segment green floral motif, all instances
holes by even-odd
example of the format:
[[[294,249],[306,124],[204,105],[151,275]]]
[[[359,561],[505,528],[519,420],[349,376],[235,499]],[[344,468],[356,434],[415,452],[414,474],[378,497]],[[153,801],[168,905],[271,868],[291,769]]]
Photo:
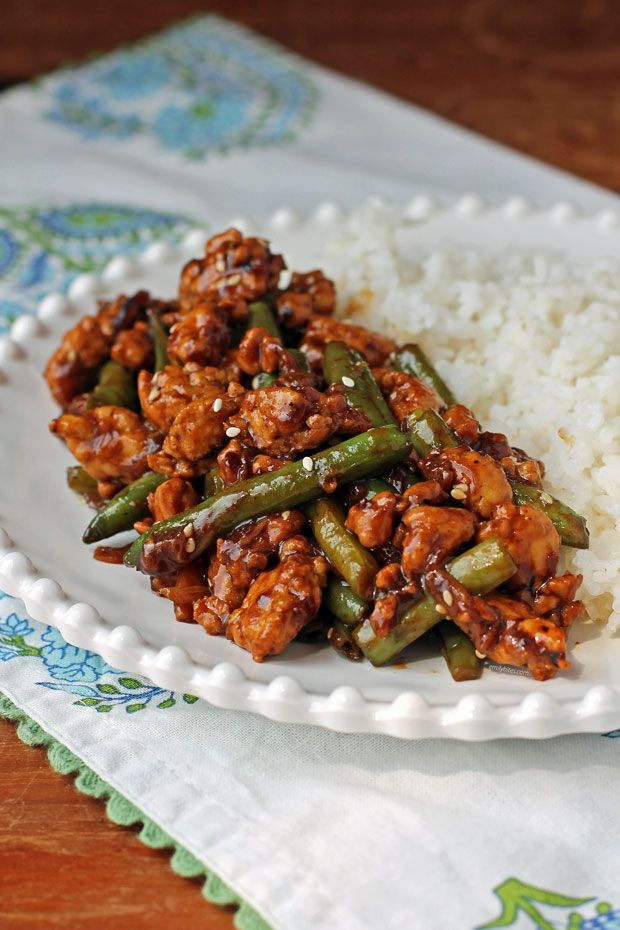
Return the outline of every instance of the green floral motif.
[[[64,692],[76,696],[75,705],[103,713],[124,708],[127,714],[133,714],[151,707],[161,710],[173,708],[178,703],[192,706],[198,699],[189,694],[178,695],[140,678],[127,675],[111,667],[97,654],[67,644],[55,628],[36,623],[25,616],[19,602],[0,593],[0,664],[21,658],[38,661],[45,678],[35,684],[49,690]]]
[[[594,897],[575,897],[550,891],[527,884],[515,878],[509,878],[493,890],[503,906],[499,917],[480,926],[477,930],[489,930],[518,925],[525,928],[526,924],[539,930],[558,930],[561,925],[566,930],[620,930],[620,909],[614,909],[610,903],[602,901],[596,904],[594,916],[587,916],[575,910],[563,914],[561,919],[567,921],[559,925],[556,914],[553,919],[547,919],[546,912],[549,908],[557,909],[580,908],[595,901]]]
[[[114,255],[140,252],[150,242],[163,238],[177,243],[194,223],[184,216],[108,203],[75,203],[60,207],[0,209],[0,332],[5,329],[22,313],[33,313],[44,296],[53,291],[65,292],[76,275],[83,272],[98,272]]]

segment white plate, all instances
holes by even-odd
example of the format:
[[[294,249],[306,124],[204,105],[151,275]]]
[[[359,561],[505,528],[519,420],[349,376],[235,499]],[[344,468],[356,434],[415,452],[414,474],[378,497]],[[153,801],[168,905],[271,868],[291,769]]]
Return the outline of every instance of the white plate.
[[[24,600],[31,617],[56,626],[69,643],[97,651],[113,666],[145,674],[162,687],[190,692],[220,707],[257,712],[275,720],[318,724],[335,730],[386,733],[409,738],[446,736],[472,740],[511,736],[540,738],[570,732],[601,731],[620,725],[620,639],[592,631],[574,652],[572,671],[542,685],[522,676],[486,671],[478,682],[457,685],[450,679],[440,656],[415,651],[407,665],[374,670],[368,663],[349,664],[329,649],[294,643],[284,655],[259,665],[228,640],[206,636],[200,627],[175,623],[169,602],[153,597],[145,577],[121,568],[94,562],[80,539],[89,512],[65,486],[65,471],[71,456],[48,432],[47,423],[56,412],[40,374],[47,358],[73,320],[92,308],[94,299],[144,287],[165,298],[174,294],[182,261],[200,252],[206,234],[196,229],[177,250],[160,243],[150,246],[139,259],[115,258],[99,278],[84,274],[73,283],[68,298],[51,294],[40,305],[38,318],[21,317],[0,345],[0,408],[2,420],[0,503],[0,588]],[[549,247],[584,260],[618,256],[620,249],[619,217],[610,212],[594,217],[578,217],[566,204],[538,214],[517,198],[499,209],[487,209],[478,198],[470,196],[438,211],[428,198],[417,198],[409,207],[411,245],[455,242],[487,247]],[[344,220],[336,206],[325,204],[303,223],[289,210],[280,210],[258,229],[285,254],[291,268],[310,268],[322,263],[321,247],[328,233]]]

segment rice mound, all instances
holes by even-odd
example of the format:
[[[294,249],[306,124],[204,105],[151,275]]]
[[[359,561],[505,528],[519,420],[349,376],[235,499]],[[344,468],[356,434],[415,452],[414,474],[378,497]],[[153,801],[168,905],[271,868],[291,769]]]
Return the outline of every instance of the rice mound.
[[[543,460],[546,467],[545,488],[586,517],[590,533],[590,549],[583,551],[563,548],[565,569],[584,574],[581,596],[592,620],[609,623],[611,632],[620,629],[620,262],[607,261],[578,267],[553,254],[514,252],[493,256],[454,246],[409,258],[399,250],[399,234],[405,223],[390,207],[372,207],[354,214],[340,233],[327,245],[327,264],[337,283],[341,316],[386,333],[401,341],[416,339],[461,402],[472,408],[485,429],[505,432],[512,444]]]

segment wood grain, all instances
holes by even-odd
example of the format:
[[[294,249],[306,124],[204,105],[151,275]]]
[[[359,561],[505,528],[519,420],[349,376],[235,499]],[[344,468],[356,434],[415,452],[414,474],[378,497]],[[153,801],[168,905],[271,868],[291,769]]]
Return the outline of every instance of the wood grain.
[[[370,2],[359,0],[287,0],[211,0],[208,9],[247,24],[317,62],[373,84],[493,138],[588,179],[620,191],[620,4],[615,0],[453,0]],[[101,803],[78,794],[69,780],[50,772],[44,752],[21,745],[10,724],[0,721],[0,925],[8,930],[47,930],[52,927],[91,930],[108,920],[114,930],[179,927],[231,930],[232,917],[203,901],[197,884],[177,878],[169,869],[166,854],[145,849],[135,837],[107,822]],[[6,0],[0,3],[0,86],[7,86],[140,37],[207,8],[205,4],[191,0],[114,0],[93,4],[78,0]]]

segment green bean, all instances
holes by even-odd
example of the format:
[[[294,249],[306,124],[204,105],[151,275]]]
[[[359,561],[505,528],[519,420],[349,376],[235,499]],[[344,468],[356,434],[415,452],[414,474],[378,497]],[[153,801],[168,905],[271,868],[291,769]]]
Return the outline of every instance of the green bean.
[[[307,504],[304,509],[311,528],[319,545],[335,572],[345,580],[355,594],[363,598],[371,597],[374,579],[380,567],[372,555],[345,526],[345,515],[339,503],[331,497],[324,497]]]
[[[349,661],[361,661],[364,657],[363,653],[353,638],[351,630],[346,625],[335,619],[327,634],[327,638],[332,648]]]
[[[438,623],[441,617],[436,608],[436,601],[429,595],[425,595],[405,610],[393,628],[384,636],[378,636],[367,618],[353,632],[354,640],[374,666],[385,665],[409,645]],[[490,592],[511,577],[516,572],[516,567],[508,552],[496,538],[490,537],[446,564],[447,571],[473,594],[478,595]]]
[[[151,339],[153,343],[155,361],[154,368],[155,372],[161,371],[169,362],[167,347],[168,345],[168,334],[159,316],[153,309],[149,309],[147,312],[149,322]]]
[[[478,657],[473,643],[465,633],[451,621],[443,620],[437,626],[441,650],[451,675],[454,680],[458,682],[474,680],[480,677],[482,669],[482,662]]]
[[[281,333],[275,317],[270,307],[263,301],[258,301],[248,304],[248,319],[247,328],[261,327],[267,330],[271,336],[281,339]]]
[[[148,472],[123,489],[104,505],[98,512],[87,527],[83,535],[83,541],[88,544],[108,538],[121,532],[132,528],[134,523],[148,514],[147,496],[162,483],[167,480],[166,476],[152,472]]]
[[[225,486],[225,484],[219,473],[219,468],[216,466],[204,474],[204,498],[210,497],[222,490]]]
[[[445,403],[449,407],[457,403],[455,396],[447,386],[426,355],[418,345],[412,343],[403,346],[392,354],[390,360],[393,366],[397,369],[411,374],[434,388],[437,393]]]
[[[373,426],[396,423],[366,362],[360,354],[351,349],[342,342],[335,341],[327,344],[324,351],[323,370],[325,381],[329,384],[344,384],[347,400],[351,407],[364,414]]]
[[[75,493],[81,497],[87,504],[97,510],[103,503],[98,491],[98,484],[97,480],[90,476],[83,467],[78,465],[67,468],[66,475],[67,486]]]
[[[390,425],[367,431],[330,448],[287,465],[273,472],[236,483],[184,513],[157,524],[135,541],[125,557],[126,564],[135,566],[149,575],[173,570],[199,556],[214,540],[240,523],[261,515],[298,506],[324,494],[326,486],[331,490],[344,484],[379,473],[407,457],[411,448],[409,437]],[[183,531],[192,526],[190,539]]]
[[[327,585],[323,597],[323,604],[330,613],[348,627],[358,626],[370,608],[370,603],[353,592],[349,585],[339,579],[331,577]]]
[[[86,405],[88,410],[98,407],[110,405],[134,409],[137,405],[137,393],[132,375],[130,371],[113,360],[109,360],[100,369],[98,382],[91,393]]]
[[[452,432],[439,415],[435,411],[417,408],[408,416],[408,426],[414,448],[420,459],[434,450],[461,445],[459,438]]]
[[[287,350],[293,358],[299,370],[306,372],[310,371],[309,370],[309,366],[307,358],[303,351],[299,349],[291,348]]]
[[[565,504],[546,492],[525,483],[511,480],[510,483],[512,487],[515,503],[520,504],[530,504],[545,512],[551,520],[557,531],[563,544],[570,547],[586,550],[589,546],[589,534],[585,518],[578,514]]]

